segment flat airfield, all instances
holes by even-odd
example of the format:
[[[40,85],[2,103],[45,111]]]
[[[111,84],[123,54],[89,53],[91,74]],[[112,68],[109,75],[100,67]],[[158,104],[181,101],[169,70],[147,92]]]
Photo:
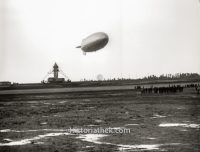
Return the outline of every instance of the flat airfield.
[[[34,151],[41,152],[49,151],[52,152],[87,152],[138,151],[155,151],[196,152],[200,151],[200,95],[197,95],[194,88],[185,88],[182,93],[154,94],[141,94],[135,90],[127,89],[87,91],[77,92],[66,92],[43,94],[26,94],[0,95],[0,151],[17,152],[25,151],[30,152]],[[71,128],[94,128],[130,129],[130,133],[96,134],[70,133],[65,130]]]

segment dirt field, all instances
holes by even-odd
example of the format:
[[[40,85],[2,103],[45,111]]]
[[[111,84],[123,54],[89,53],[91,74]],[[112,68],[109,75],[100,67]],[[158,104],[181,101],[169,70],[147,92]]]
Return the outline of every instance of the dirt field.
[[[72,92],[56,94],[12,95],[0,95],[0,151],[14,152],[18,151],[34,152],[32,151],[43,152],[47,151],[54,152],[92,152],[131,151],[154,151],[187,152],[200,151],[200,96],[195,93],[193,89],[186,89],[183,93],[169,94],[147,94],[143,95],[131,90],[112,90],[89,92]],[[91,128],[95,129],[100,128],[125,129],[130,129],[130,133],[96,134],[91,134],[69,133],[66,129],[73,128]]]

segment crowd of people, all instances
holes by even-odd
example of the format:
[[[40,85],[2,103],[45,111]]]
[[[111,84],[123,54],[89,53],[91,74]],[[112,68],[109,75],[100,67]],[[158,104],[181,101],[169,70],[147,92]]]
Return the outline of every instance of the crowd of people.
[[[141,93],[159,93],[157,94],[162,93],[172,93],[183,92],[183,87],[179,85],[175,86],[174,84],[173,86],[163,87],[158,87],[144,88],[141,89]]]
[[[171,85],[170,87],[170,85],[166,87],[153,87],[153,86],[149,88],[141,87],[142,86],[137,86],[136,89],[140,89],[142,94],[151,93],[159,94],[162,93],[160,94],[167,93],[178,93],[183,92],[183,89],[186,88],[194,88],[197,94],[200,94],[200,84],[188,84],[183,86],[179,85]]]

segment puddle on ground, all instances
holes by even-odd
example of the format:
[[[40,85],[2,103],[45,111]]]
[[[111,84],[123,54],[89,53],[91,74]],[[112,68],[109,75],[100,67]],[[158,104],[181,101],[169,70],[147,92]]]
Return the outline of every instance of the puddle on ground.
[[[107,136],[109,135],[101,134],[83,134],[85,135],[81,135],[75,138],[80,139],[83,141],[92,142],[90,143],[98,144],[102,144],[113,145],[119,147],[118,150],[124,152],[126,150],[138,150],[136,151],[141,150],[139,151],[148,150],[161,150],[160,148],[161,146],[172,145],[180,145],[180,143],[176,143],[162,144],[149,144],[133,145],[129,145],[117,144],[113,144],[113,143],[98,141],[102,138]],[[154,139],[153,137],[152,139]]]
[[[127,115],[130,113],[127,111],[124,113]]]
[[[63,104],[69,101],[61,101],[58,103]]]
[[[86,107],[89,109],[94,109],[96,107]]]
[[[95,125],[91,124],[92,125],[86,125],[89,127],[95,127],[99,125]]]
[[[86,146],[86,148],[90,148],[95,146]]]
[[[37,132],[44,131],[48,131],[53,132],[51,131],[56,132],[64,132],[68,130],[64,129],[46,129],[32,130],[16,130],[6,129],[2,129],[4,130],[0,130],[0,132],[20,132],[18,133],[23,132]]]
[[[82,134],[79,136],[75,138],[80,139],[83,141],[91,142],[97,144],[111,144],[109,143],[98,141],[102,138],[107,136],[109,135],[103,134]]]
[[[185,107],[177,107],[178,111],[179,110],[185,109]]]
[[[101,120],[95,120],[95,122],[100,123],[104,121]]]
[[[168,144],[148,144],[134,145],[126,145],[118,144],[119,148],[119,152],[120,151],[124,152],[124,150],[132,150],[134,149],[138,151],[140,150],[141,151],[146,150],[144,151],[153,150],[163,150],[165,149],[160,149],[161,146],[177,145],[180,145],[180,143],[170,143]]]
[[[200,128],[200,124],[193,124],[179,123],[163,123],[158,125],[160,126],[158,127],[181,127],[194,128]]]
[[[10,138],[6,138],[2,140],[5,142],[12,142],[14,140],[8,139]]]
[[[83,101],[87,101],[88,102],[92,100],[88,99],[83,99]]]
[[[109,127],[109,129],[119,130],[124,129],[126,128],[123,127],[112,127],[114,128]]]
[[[46,125],[48,123],[46,122],[43,122],[39,124],[43,125]]]
[[[23,140],[12,141],[8,143],[0,143],[0,146],[13,146],[20,145],[24,145],[28,144],[33,143],[38,140],[48,137],[51,137],[65,135],[69,135],[71,134],[65,132],[63,133],[48,133],[43,135],[39,135],[32,138],[23,139]],[[37,145],[37,142],[36,143]]]
[[[55,117],[61,117],[61,115],[52,115]]]
[[[43,104],[50,105],[54,105],[51,103],[44,102]]]
[[[130,120],[134,120],[134,121],[139,119],[132,119]]]
[[[125,124],[125,126],[138,126],[140,124]]]
[[[33,103],[38,103],[40,101],[27,101],[26,103],[35,104]]]
[[[0,130],[0,132],[30,132],[39,131],[37,130],[26,130],[28,131],[23,130],[19,131],[21,130],[16,130],[6,129],[2,129],[4,130]]]
[[[120,152],[121,151],[124,152],[124,150],[130,150],[134,149],[141,150],[158,150],[160,145],[159,144],[145,145],[124,145],[120,144],[116,146],[120,147],[118,148]]]
[[[154,114],[152,118],[151,116],[151,119],[160,118],[165,118],[167,116],[158,115],[160,114]]]
[[[142,137],[142,139],[156,140],[155,139],[157,138],[149,137]]]
[[[81,111],[90,111],[86,109],[81,109],[83,110],[78,110]]]
[[[44,117],[50,117],[48,116],[41,116]]]

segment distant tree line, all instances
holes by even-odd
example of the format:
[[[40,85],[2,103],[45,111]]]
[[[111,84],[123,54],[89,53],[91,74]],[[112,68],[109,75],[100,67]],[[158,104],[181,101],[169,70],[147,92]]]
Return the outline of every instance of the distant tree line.
[[[174,74],[163,74],[159,76],[153,75],[146,76],[142,78],[132,79],[134,78],[113,78],[100,80],[96,80],[90,79],[91,80],[85,79],[80,80],[83,81],[119,81],[124,80],[122,81],[127,80],[193,80],[200,79],[200,74],[196,73],[178,73]]]
[[[177,74],[172,75],[174,74],[165,74],[165,75],[163,74],[159,76],[151,75],[143,78],[144,80],[148,79],[146,80],[166,80],[181,79],[200,79],[200,75],[197,73],[175,73]]]

